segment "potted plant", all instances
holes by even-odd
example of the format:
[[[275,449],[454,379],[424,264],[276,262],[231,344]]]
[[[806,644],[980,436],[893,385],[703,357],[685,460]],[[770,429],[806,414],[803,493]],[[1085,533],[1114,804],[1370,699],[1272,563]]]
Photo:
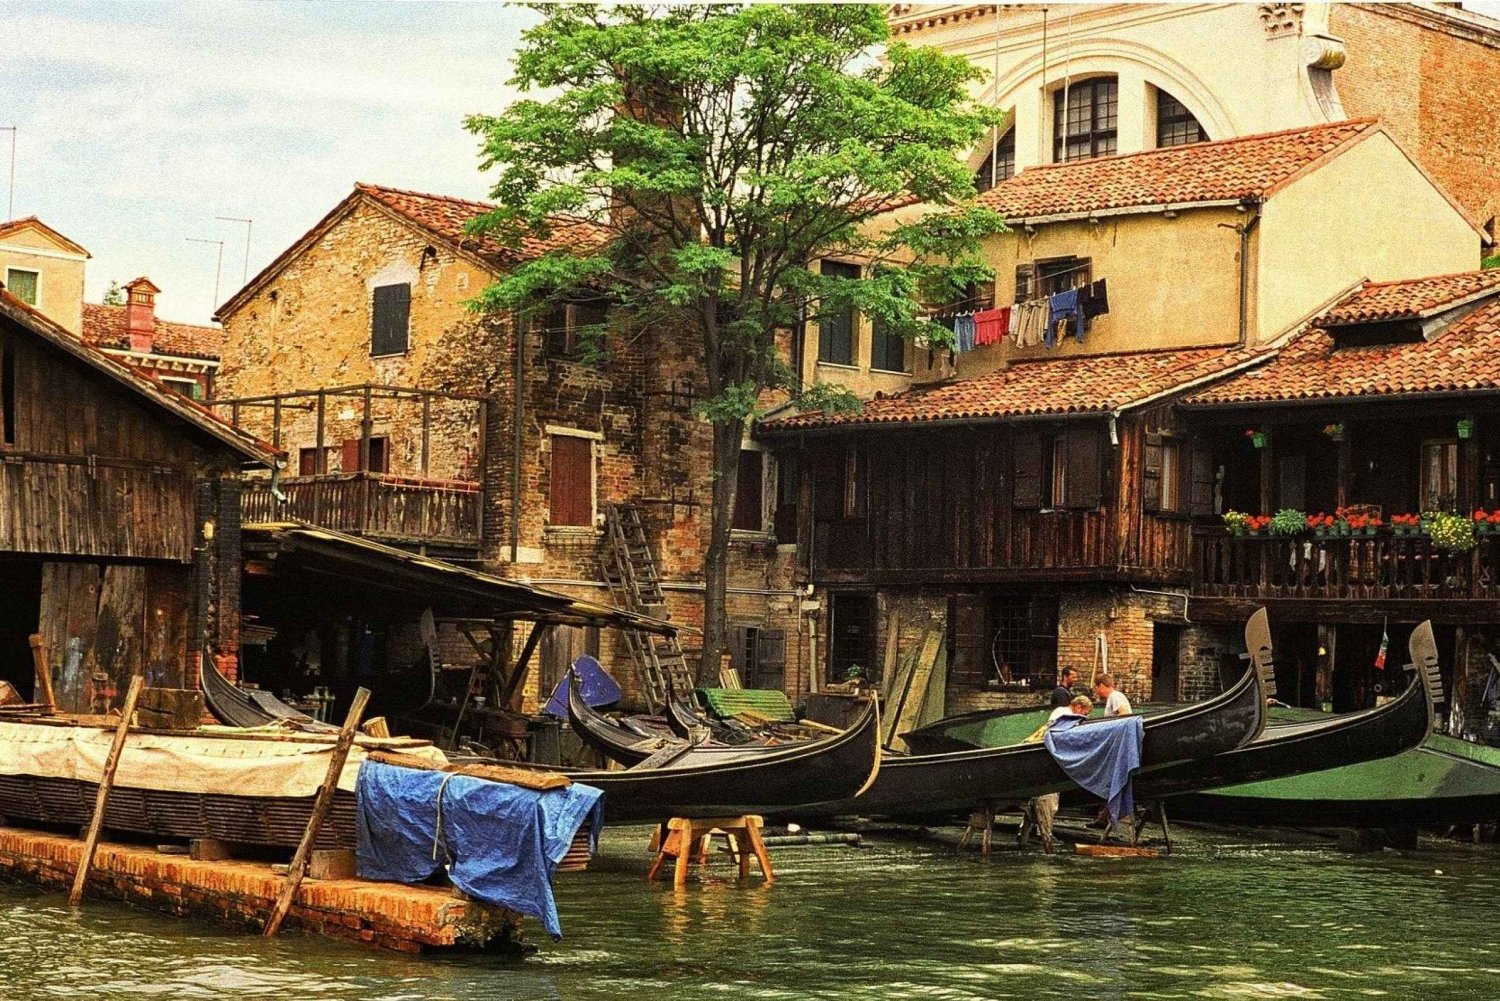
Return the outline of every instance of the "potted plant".
[[[1247,526],[1251,516],[1241,512],[1230,510],[1223,515],[1223,520],[1232,537],[1242,537],[1246,535],[1248,530]]]
[[[1335,442],[1339,442],[1343,440],[1345,435],[1345,428],[1343,422],[1337,422],[1326,425],[1323,430],[1323,433]]]
[[[1414,513],[1393,514],[1391,521],[1396,536],[1408,537],[1415,536],[1419,533],[1419,516]]]
[[[1294,536],[1307,530],[1309,523],[1306,514],[1295,509],[1283,508],[1271,517],[1269,523],[1271,534],[1284,537]]]
[[[1429,531],[1435,547],[1445,552],[1454,554],[1466,552],[1475,547],[1474,520],[1455,513],[1439,512],[1431,516]]]
[[[1257,449],[1263,448],[1266,441],[1264,433],[1253,428],[1246,430],[1245,434],[1250,440],[1253,447]]]
[[[1456,426],[1457,438],[1465,440],[1471,438],[1474,430],[1475,422],[1473,417],[1458,419]]]
[[[1247,534],[1251,536],[1259,536],[1265,533],[1269,526],[1271,521],[1270,516],[1262,514],[1258,515],[1248,516],[1245,523]]]
[[[1308,525],[1313,531],[1314,537],[1320,539],[1329,537],[1333,533],[1336,519],[1331,515],[1320,512],[1308,517],[1307,521]]]

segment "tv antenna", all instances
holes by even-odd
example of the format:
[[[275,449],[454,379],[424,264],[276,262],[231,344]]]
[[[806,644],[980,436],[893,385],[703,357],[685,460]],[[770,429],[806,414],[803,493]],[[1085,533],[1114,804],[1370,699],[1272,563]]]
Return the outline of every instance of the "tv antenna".
[[[16,146],[19,127],[15,126],[0,127],[0,131],[8,131],[12,132],[11,141],[11,149],[8,194],[8,208],[6,217],[7,221],[15,219],[14,208],[15,182],[15,174],[17,154]]]
[[[217,309],[219,304],[220,282],[222,270],[222,264],[223,250],[225,241],[202,238],[185,238],[189,242],[195,242],[214,245],[218,247],[214,292],[210,313]]]
[[[242,274],[242,286],[248,282],[248,270],[250,255],[253,220],[249,218],[227,217],[214,217],[218,220],[242,223],[246,225],[244,264]]]

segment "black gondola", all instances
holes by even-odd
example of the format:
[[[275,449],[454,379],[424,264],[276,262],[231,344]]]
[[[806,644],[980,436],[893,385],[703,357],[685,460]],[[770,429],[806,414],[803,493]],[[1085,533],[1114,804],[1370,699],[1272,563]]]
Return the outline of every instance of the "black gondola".
[[[567,771],[571,779],[605,791],[605,822],[663,821],[675,817],[701,817],[749,814],[794,814],[823,802],[853,799],[877,780],[881,766],[878,708],[871,700],[848,730],[826,738],[764,749],[754,754],[726,755],[694,750],[661,767],[615,771]],[[585,733],[575,709],[588,709],[579,699],[570,699],[569,708],[574,727]]]
[[[673,733],[662,733],[656,736],[645,736],[621,725],[574,696],[575,686],[569,686],[568,703],[570,724],[586,744],[606,757],[629,768],[642,762],[671,744],[686,739]],[[689,756],[720,762],[736,758],[761,754],[784,747],[756,745],[728,745],[720,743],[706,743],[692,749]],[[698,728],[697,733],[700,739],[705,730]],[[690,726],[687,731],[690,735],[695,732]]]
[[[206,706],[212,715],[224,725],[245,728],[253,728],[291,722],[302,730],[335,732],[339,728],[319,721],[287,705],[269,692],[238,687],[219,672],[211,657],[205,654],[202,659],[202,686]]]

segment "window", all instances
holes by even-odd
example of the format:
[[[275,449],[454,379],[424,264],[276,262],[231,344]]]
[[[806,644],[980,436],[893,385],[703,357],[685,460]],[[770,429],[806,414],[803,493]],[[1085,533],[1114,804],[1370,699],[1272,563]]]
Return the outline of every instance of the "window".
[[[843,493],[843,516],[851,519],[863,517],[865,512],[865,494],[863,482],[863,467],[859,445],[852,441],[847,445],[844,460]]]
[[[1053,433],[1020,431],[1012,438],[1013,464],[1013,507],[1020,509],[1087,509],[1099,507],[1103,500],[1104,473],[1100,431],[1093,427],[1081,427]]]
[[[593,442],[588,438],[554,433],[550,438],[551,446],[551,468],[549,490],[550,509],[549,524],[555,526],[593,527],[594,520]]]
[[[1145,436],[1141,477],[1142,485],[1142,506],[1148,513],[1203,516],[1215,513],[1218,475],[1212,451],[1203,447],[1193,447],[1185,439],[1148,431]]]
[[[1184,145],[1205,141],[1207,137],[1201,125],[1193,114],[1179,101],[1165,91],[1156,90],[1156,146],[1161,147]]]
[[[1115,77],[1102,77],[1070,85],[1054,92],[1054,160],[1058,162],[1081,160],[1115,153],[1117,138],[1118,85]]]
[[[1160,510],[1167,512],[1176,512],[1180,510],[1181,496],[1181,445],[1180,441],[1163,441],[1161,448],[1160,482]]]
[[[1052,438],[1052,448],[1050,485],[1050,493],[1046,500],[1046,507],[1060,507],[1067,496],[1068,446],[1068,436],[1059,434]]]
[[[568,357],[577,354],[581,343],[581,332],[588,328],[598,328],[604,325],[608,316],[608,306],[604,301],[588,301],[556,304],[539,318],[537,328],[542,332],[546,354],[553,357]]]
[[[7,291],[22,301],[33,306],[37,305],[39,292],[39,272],[13,268],[7,268],[5,286]]]
[[[299,449],[298,458],[298,476],[309,476],[318,475],[320,471],[317,463],[318,451],[317,447],[304,447]],[[331,449],[324,448],[325,453],[331,452]]]
[[[875,597],[869,594],[834,593],[829,596],[830,623],[829,628],[828,681],[841,682],[848,678],[852,669],[858,667],[864,677],[872,677],[877,667],[875,644]]]
[[[881,321],[875,320],[872,326],[872,351],[871,366],[872,370],[904,373],[908,371],[906,360],[906,339],[891,331]]]
[[[1089,284],[1092,280],[1091,258],[1065,257],[1020,264],[1016,270],[1016,287],[1015,302],[1019,303],[1052,295],[1073,288]]]
[[[1424,441],[1421,446],[1421,461],[1420,490],[1422,511],[1439,511],[1452,510],[1457,506],[1458,445],[1456,440]]]
[[[979,595],[962,594],[950,596],[950,664],[948,680],[951,686],[968,688],[1033,687],[1049,686],[1056,670],[1058,607],[1057,597],[1044,595],[1002,595],[991,597]]]
[[[373,293],[371,356],[379,356],[404,354],[408,350],[410,302],[410,284],[403,283],[376,287]]]
[[[836,310],[824,312],[819,316],[819,340],[818,361],[832,364],[855,365],[854,337],[856,312],[851,305]],[[856,265],[830,261],[823,261],[820,272],[826,277],[849,279],[859,279],[861,269]]]
[[[796,544],[797,538],[799,497],[801,482],[799,465],[795,453],[783,452],[777,458],[776,496],[777,500],[774,516],[774,529],[778,543],[785,545]]]
[[[764,453],[750,449],[742,449],[739,455],[738,479],[733,516],[731,527],[736,530],[755,532],[764,532]]]
[[[729,628],[731,664],[739,673],[741,681],[747,688],[781,690],[785,683],[786,636],[783,630],[768,629],[759,625],[735,625]]]
[[[991,188],[996,184],[1013,176],[1015,172],[1015,130],[1011,129],[1001,137],[997,147],[992,147],[973,179],[976,190],[982,192]]]
[[[361,438],[345,439],[341,444],[341,472],[349,472],[364,471],[382,473],[389,472],[389,439],[382,436],[371,436],[369,444],[369,461],[367,466],[361,463]],[[307,448],[306,452],[315,452]]]
[[[161,381],[164,386],[190,399],[198,400],[203,398],[202,385],[195,380],[169,377],[162,377]]]

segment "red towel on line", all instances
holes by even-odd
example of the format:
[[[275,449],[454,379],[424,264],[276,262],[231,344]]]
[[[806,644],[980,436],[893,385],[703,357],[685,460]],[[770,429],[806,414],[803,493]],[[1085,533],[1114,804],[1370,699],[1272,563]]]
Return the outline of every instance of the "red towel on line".
[[[1009,322],[1010,306],[981,311],[975,314],[976,333],[975,340],[976,346],[984,346],[999,343],[1008,329]]]

